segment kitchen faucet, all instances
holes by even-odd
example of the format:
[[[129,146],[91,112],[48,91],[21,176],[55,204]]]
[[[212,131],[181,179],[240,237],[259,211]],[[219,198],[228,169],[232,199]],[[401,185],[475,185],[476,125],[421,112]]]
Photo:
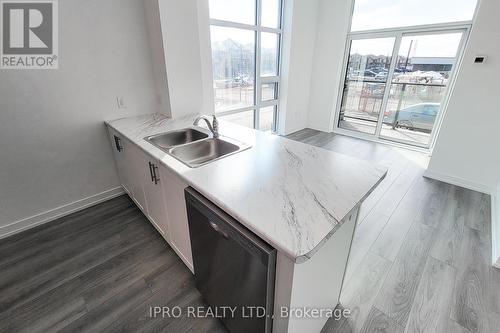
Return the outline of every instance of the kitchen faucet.
[[[218,121],[215,115],[212,116],[212,122],[211,124],[209,116],[204,115],[200,115],[194,120],[193,125],[197,127],[200,120],[204,120],[206,123],[209,129],[213,134],[214,139],[219,137],[219,133],[218,128],[219,128]]]

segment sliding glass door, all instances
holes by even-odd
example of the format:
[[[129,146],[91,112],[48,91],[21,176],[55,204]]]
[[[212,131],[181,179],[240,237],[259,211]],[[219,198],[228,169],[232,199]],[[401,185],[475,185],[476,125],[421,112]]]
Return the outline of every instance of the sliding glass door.
[[[363,34],[354,34],[348,38],[348,52],[346,56],[345,74],[341,101],[336,120],[336,130],[358,136],[393,141],[428,148],[432,142],[432,138],[443,112],[443,106],[446,102],[448,90],[467,29],[459,29],[421,32],[398,30],[390,32]]]
[[[339,127],[349,130],[357,131],[370,134],[375,134],[382,107],[383,98],[386,87],[395,40],[394,36],[389,38],[376,38],[352,40],[350,44],[349,58],[348,60],[340,112]]]

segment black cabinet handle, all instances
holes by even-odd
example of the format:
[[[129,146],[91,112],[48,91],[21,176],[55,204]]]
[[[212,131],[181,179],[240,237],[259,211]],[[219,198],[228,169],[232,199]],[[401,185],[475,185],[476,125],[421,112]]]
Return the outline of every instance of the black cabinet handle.
[[[157,175],[156,171],[158,170],[158,167],[153,164],[152,163],[152,167],[154,179],[155,186],[156,185],[159,183],[160,179]]]
[[[118,136],[114,135],[115,146],[118,152],[120,152],[124,149],[123,148],[120,143],[121,141],[121,140]]]
[[[158,176],[157,175],[156,170],[157,172],[158,167],[153,164],[154,163],[148,162],[149,163],[149,167],[150,171],[151,181],[155,183],[156,186],[158,184],[160,180]]]
[[[147,162],[149,163],[149,167],[151,180],[152,182],[154,181],[153,170],[153,164],[151,162]]]

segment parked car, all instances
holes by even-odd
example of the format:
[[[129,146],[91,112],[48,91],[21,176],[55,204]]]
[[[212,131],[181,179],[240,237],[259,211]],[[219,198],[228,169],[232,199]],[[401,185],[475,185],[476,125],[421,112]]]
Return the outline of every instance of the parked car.
[[[384,116],[384,122],[393,124],[394,127],[404,128],[429,132],[432,130],[438,113],[440,108],[440,103],[419,103],[402,109],[398,112],[389,113]]]
[[[365,70],[363,74],[364,77],[374,77],[379,73],[372,70]]]
[[[388,72],[386,71],[382,71],[378,73],[375,77],[376,80],[380,80],[384,81],[387,80],[388,74]]]

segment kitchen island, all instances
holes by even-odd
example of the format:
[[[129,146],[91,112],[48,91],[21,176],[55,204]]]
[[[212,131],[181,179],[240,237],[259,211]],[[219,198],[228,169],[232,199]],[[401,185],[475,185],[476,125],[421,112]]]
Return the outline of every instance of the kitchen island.
[[[283,309],[311,308],[332,309],[337,305],[360,204],[386,175],[386,168],[369,164],[363,161],[277,136],[224,122],[220,124],[220,135],[252,146],[248,149],[196,168],[191,168],[144,139],[149,136],[192,126],[196,114],[172,120],[161,113],[140,116],[120,119],[106,122],[115,148],[121,147],[125,143],[153,162],[149,161],[151,180],[156,166],[160,168],[158,181],[164,180],[178,188],[177,192],[162,191],[168,201],[164,212],[161,207],[155,211],[153,203],[148,204],[146,199],[157,200],[147,189],[138,190],[137,184],[131,186],[125,178],[130,177],[131,172],[118,165],[121,180],[126,190],[155,225],[188,266],[193,271],[189,242],[189,235],[185,235],[181,245],[175,246],[176,240],[173,231],[161,232],[163,224],[166,229],[179,230],[180,226],[176,225],[183,217],[185,206],[181,193],[184,187],[190,186],[196,190],[278,251],[276,267],[273,332],[319,332],[328,318],[301,318],[283,315]],[[170,220],[163,223],[155,221],[161,218],[162,213]]]

